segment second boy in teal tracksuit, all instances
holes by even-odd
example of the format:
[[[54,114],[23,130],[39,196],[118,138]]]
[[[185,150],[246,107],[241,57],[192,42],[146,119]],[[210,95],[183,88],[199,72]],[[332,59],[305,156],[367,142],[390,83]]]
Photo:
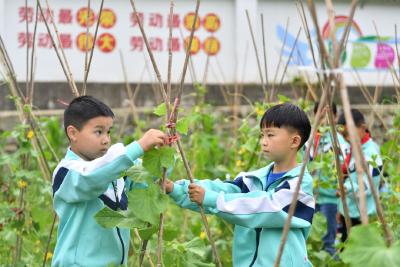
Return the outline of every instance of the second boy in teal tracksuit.
[[[274,106],[266,111],[260,123],[262,150],[272,163],[258,170],[240,173],[233,182],[223,182],[219,180],[203,180],[189,186],[189,181],[168,182],[167,191],[177,204],[182,207],[197,210],[197,204],[203,205],[207,212],[215,215],[235,225],[233,251],[233,266],[238,267],[256,267],[273,266],[278,251],[283,229],[299,176],[301,166],[296,163],[297,151],[302,147],[309,136],[311,128],[307,115],[297,106],[287,103]],[[310,266],[306,248],[306,241],[311,225],[315,205],[312,190],[312,178],[306,170],[302,181],[300,193],[297,199],[297,205],[281,261],[281,266]]]

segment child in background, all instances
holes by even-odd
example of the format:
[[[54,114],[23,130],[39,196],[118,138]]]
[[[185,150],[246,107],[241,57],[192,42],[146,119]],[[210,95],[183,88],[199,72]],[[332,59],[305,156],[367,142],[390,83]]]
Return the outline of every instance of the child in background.
[[[363,155],[369,166],[369,170],[372,177],[374,186],[377,192],[379,191],[380,177],[380,173],[382,169],[382,160],[380,156],[380,148],[373,140],[367,128],[363,114],[358,109],[352,109],[351,112],[352,117],[357,128],[357,133],[361,141]],[[346,202],[348,206],[352,224],[353,226],[361,223],[359,209],[359,187],[356,170],[354,157],[351,146],[349,150],[344,157],[344,162],[342,166],[342,170],[347,177],[344,184],[346,192]],[[366,195],[367,215],[372,215],[376,214],[376,209],[375,202],[373,198],[367,176],[365,173],[363,176],[363,182]],[[339,229],[342,235],[341,240],[344,242],[347,238],[347,231],[344,218],[344,214],[342,202],[339,200],[339,206],[340,220],[342,225]],[[341,114],[338,120],[338,125],[342,126],[343,130],[342,134],[346,141],[350,142],[348,131],[344,114]]]
[[[330,177],[320,169],[316,170],[317,188],[315,188],[314,192],[316,196],[316,211],[321,213],[326,219],[327,225],[326,234],[322,237],[323,245],[323,249],[332,256],[336,254],[335,243],[337,228],[336,218],[337,210],[337,203],[338,199],[336,194],[338,185],[337,184],[337,177]],[[318,131],[315,136],[314,140],[310,140],[306,145],[311,145],[310,154],[310,161],[318,159],[323,159],[324,157],[328,157],[328,153],[332,153],[333,149],[333,139],[330,131],[326,131],[325,133]],[[332,103],[331,107],[335,121],[337,118],[337,108],[335,103]],[[327,106],[322,109],[321,120],[326,117],[328,106]],[[314,116],[317,112],[319,103],[317,102],[314,106]]]

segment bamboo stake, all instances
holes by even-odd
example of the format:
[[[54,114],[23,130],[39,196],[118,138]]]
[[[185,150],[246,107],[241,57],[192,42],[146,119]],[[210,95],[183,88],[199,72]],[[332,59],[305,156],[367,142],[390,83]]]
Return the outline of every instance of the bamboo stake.
[[[25,12],[26,30],[26,37],[27,41],[26,56],[26,89],[25,96],[28,97],[29,95],[29,56],[29,47],[30,43],[29,32],[28,11],[28,5],[27,0],[25,0]]]
[[[286,73],[291,60],[293,55],[293,53],[296,48],[297,43],[299,36],[301,32],[301,28],[298,29],[300,30],[298,30],[294,44],[292,48],[286,64],[283,72],[281,78],[278,88],[280,88],[282,86],[284,78]]]
[[[190,56],[189,60],[190,62],[189,69],[191,77],[192,83],[196,83],[198,82],[197,77],[194,66],[192,57]],[[181,36],[182,43],[185,43],[185,40],[184,35],[182,29],[183,28],[179,28],[180,38]]]
[[[164,99],[164,101],[168,106],[168,98],[162,81],[160,72],[159,71],[152,52],[151,51],[148,41],[141,22],[138,15],[134,0],[130,0],[131,5],[135,16],[138,22],[138,25],[140,29],[155,72],[159,83],[160,89]],[[200,4],[200,0],[197,0],[196,3],[195,15],[191,31],[190,38],[188,46],[186,50],[186,55],[180,84],[177,95],[175,99],[176,103],[176,107],[180,106],[179,105],[183,89],[184,81],[187,68],[189,60],[191,47],[194,34],[195,24],[197,20],[198,16],[198,12]],[[203,207],[199,205],[199,209],[202,216],[203,221],[212,249],[216,262],[217,266],[222,266],[220,262],[219,258],[208,224]],[[193,177],[185,154],[183,150],[179,139],[177,143],[182,159],[187,164],[184,164],[190,180],[193,182]],[[172,122],[176,123],[178,112],[178,108],[176,108]],[[171,134],[174,134],[175,128],[172,128]]]
[[[168,41],[169,45],[168,50],[168,64],[167,85],[167,89],[166,93],[167,101],[166,105],[167,109],[167,123],[171,113],[170,104],[171,85],[172,65],[172,26],[173,16],[174,4],[173,0],[170,0],[169,27],[169,37]],[[158,235],[157,250],[157,267],[162,267],[162,249],[163,245],[164,225],[164,221],[165,217],[164,213],[160,213],[160,227]],[[167,168],[163,168],[161,186],[162,191],[165,195],[166,191]]]
[[[64,62],[65,58],[63,59],[56,44],[47,21],[47,19],[45,19],[44,13],[41,5],[40,0],[37,0],[38,7],[40,11],[41,15],[44,19],[44,22],[50,38],[54,49],[59,60],[61,66],[68,82],[70,86],[72,92],[75,97],[79,97],[79,93],[76,87],[76,85],[73,79],[67,62]],[[58,42],[60,43],[60,39],[57,33]],[[54,26],[54,20],[52,16],[51,17]],[[63,50],[62,45],[61,48],[62,52]]]
[[[255,53],[258,69],[260,77],[260,82],[261,80],[262,87],[264,94],[265,99],[268,99],[268,93],[265,86],[262,72],[260,60],[255,38],[251,22],[248,10],[246,8],[246,15],[250,33],[251,33],[252,43],[253,41],[253,46]]]
[[[399,77],[400,75],[400,55],[398,47],[398,37],[397,28],[397,24],[395,24],[395,42],[396,52],[398,63],[399,73]]]
[[[34,91],[34,75],[35,65],[36,39],[37,30],[38,20],[38,11],[39,13],[38,7],[38,3],[36,2],[35,20],[33,36],[32,47],[31,57],[30,78],[30,83],[29,81],[30,87],[29,92],[27,95],[27,96],[29,99],[31,104],[33,103]]]
[[[136,7],[135,2],[134,0],[130,0],[131,6],[133,10],[134,15],[136,19],[140,30],[143,37],[146,48],[149,54],[152,65],[157,77],[158,82],[161,94],[162,94],[164,102],[166,103],[166,106],[168,104],[166,92],[164,85],[162,81],[160,72],[157,65],[156,65],[154,56],[151,50],[146,33],[145,32],[141,21],[138,15]]]
[[[83,92],[84,96],[86,93],[86,86],[90,69],[94,51],[95,46],[97,38],[98,30],[102,13],[103,10],[104,0],[102,0],[100,6],[100,8],[98,14],[98,20],[97,20],[95,32],[93,40],[93,44],[91,48],[90,53],[89,60],[87,64],[87,68],[84,75],[83,88],[84,89]]]
[[[347,233],[350,233],[351,229],[351,221],[350,214],[348,206],[346,199],[346,194],[344,184],[345,179],[341,167],[340,160],[339,156],[341,153],[340,145],[338,140],[336,127],[335,126],[335,122],[331,106],[332,101],[330,93],[328,96],[328,120],[333,141],[333,147],[335,158],[335,164],[337,172],[339,184],[340,196],[343,207],[345,221]],[[354,188],[352,185],[353,192],[354,194]],[[331,83],[329,81],[328,85]]]
[[[88,66],[88,53],[89,37],[90,19],[90,10],[91,12],[90,5],[90,0],[88,0],[87,8],[86,25],[86,35],[85,54],[84,71],[84,75],[86,74]],[[86,82],[84,82],[83,85],[83,90],[82,95],[85,95],[86,93]],[[100,16],[99,15],[98,21],[100,20]],[[95,45],[93,42],[93,46]]]
[[[324,59],[326,59],[329,66],[332,66],[328,53],[326,50],[326,48],[322,39],[321,33],[319,25],[314,1],[312,0],[307,0],[307,2],[312,19],[315,27],[315,31],[317,35],[317,42],[319,50],[321,67],[324,71],[325,69]],[[324,77],[326,81],[326,76]]]
[[[311,36],[308,24],[307,18],[305,14],[304,8],[302,0],[299,0],[296,2],[296,6],[303,25],[304,30],[305,28],[305,32],[306,38],[307,38],[311,53],[314,66],[315,69],[318,69],[318,67],[315,56],[313,43],[311,39]],[[322,80],[319,73],[317,71],[317,75],[318,81],[322,89]]]
[[[265,87],[268,87],[268,73],[267,60],[267,56],[265,40],[264,20],[264,17],[262,13],[261,16],[261,20],[262,32],[263,48],[264,62],[265,80]]]
[[[289,17],[288,17],[286,22],[285,31],[283,42],[281,47],[280,52],[278,64],[275,71],[272,87],[269,100],[271,102],[275,93],[275,87],[277,80],[278,74],[280,67],[282,61],[284,48],[286,44],[287,35],[288,31],[289,23]]]
[[[74,91],[78,92],[78,96],[79,95],[78,88],[77,90],[76,84],[74,80],[72,72],[71,72],[69,64],[63,47],[61,41],[60,37],[54,18],[49,5],[48,0],[45,0],[47,9],[50,10],[49,15],[50,15],[51,23],[52,25],[57,38],[58,44],[61,51],[62,56],[64,61],[65,66],[68,73],[69,78],[74,89]],[[40,1],[38,0],[40,10],[44,20],[47,25],[47,20],[44,15],[43,13],[43,9],[41,8]],[[49,35],[51,34],[49,30]]]
[[[363,83],[359,74],[357,70],[355,70],[356,76],[356,80],[358,81],[359,85],[359,87],[362,93],[368,104],[371,109],[372,113],[376,115],[382,124],[382,125],[387,132],[389,129],[386,123],[383,118],[378,112],[375,107],[377,100],[373,99],[365,85]],[[376,92],[374,98],[376,98],[377,97]],[[372,124],[369,125],[372,126]]]
[[[129,104],[133,118],[133,119],[136,124],[139,122],[139,118],[134,101],[132,93],[132,90],[129,83],[126,70],[125,64],[122,52],[120,49],[120,57],[121,65],[123,73],[127,95],[129,100]]]
[[[140,236],[138,231],[137,228],[134,228],[133,230],[135,235],[139,242],[142,242],[143,241]],[[154,267],[154,263],[152,261],[151,257],[148,252],[145,252],[145,255],[147,258],[151,267]],[[134,266],[133,264],[132,266]]]
[[[47,258],[47,254],[49,250],[50,246],[51,238],[54,231],[55,225],[57,219],[57,215],[55,214],[54,213],[53,221],[51,226],[49,235],[48,239],[46,243],[46,247],[43,260],[42,267],[44,267],[46,266]]]

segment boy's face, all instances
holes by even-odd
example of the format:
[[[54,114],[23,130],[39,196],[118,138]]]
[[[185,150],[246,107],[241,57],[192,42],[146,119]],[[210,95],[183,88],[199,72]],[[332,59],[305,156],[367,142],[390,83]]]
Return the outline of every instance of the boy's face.
[[[267,128],[263,128],[261,132],[261,148],[264,153],[269,159],[273,161],[278,162],[282,161],[287,158],[288,154],[294,151],[296,154],[301,142],[301,138],[299,134],[284,127],[280,128],[274,127],[269,127]]]
[[[70,140],[71,148],[72,150],[85,160],[93,160],[104,155],[107,151],[110,145],[111,141],[110,135],[110,131],[113,125],[113,118],[109,117],[100,116],[91,119],[85,123],[81,130],[78,129],[71,125],[67,127],[67,133]]]
[[[361,124],[360,126],[356,127],[357,133],[359,137],[360,140],[363,139],[366,133],[366,130],[367,128],[365,124]],[[345,124],[342,129],[341,133],[345,139],[346,141],[350,142],[350,138],[347,126]]]

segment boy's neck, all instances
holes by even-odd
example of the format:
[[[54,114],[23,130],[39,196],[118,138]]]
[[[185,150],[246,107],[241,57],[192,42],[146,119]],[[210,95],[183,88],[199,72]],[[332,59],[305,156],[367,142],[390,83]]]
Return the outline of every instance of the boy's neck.
[[[297,166],[296,155],[297,154],[295,154],[281,161],[275,161],[274,164],[273,168],[272,173],[278,173],[287,172],[291,170]]]
[[[86,161],[90,161],[90,159],[89,159],[78,151],[74,146],[70,146],[70,150],[77,155],[77,156]]]

